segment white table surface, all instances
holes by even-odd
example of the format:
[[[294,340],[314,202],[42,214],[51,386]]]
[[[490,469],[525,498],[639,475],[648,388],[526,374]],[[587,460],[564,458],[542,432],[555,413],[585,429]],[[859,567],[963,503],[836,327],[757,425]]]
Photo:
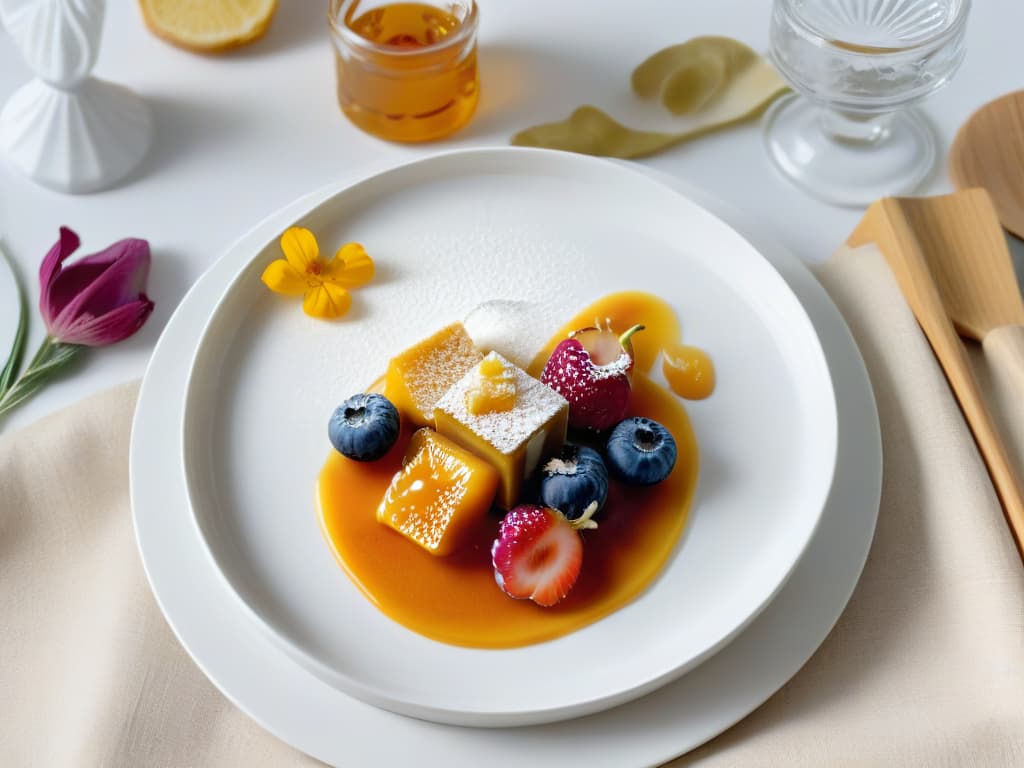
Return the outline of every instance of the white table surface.
[[[389,145],[357,131],[339,112],[335,100],[332,52],[326,29],[326,0],[282,0],[268,35],[257,43],[224,56],[199,56],[170,47],[146,31],[134,0],[108,1],[103,45],[94,74],[133,88],[152,105],[158,132],[154,146],[139,171],[115,189],[84,196],[67,196],[37,186],[0,158],[0,244],[12,258],[30,293],[32,325],[28,348],[30,355],[42,338],[42,324],[36,312],[38,264],[64,224],[78,231],[86,254],[128,235],[148,238],[154,251],[149,291],[157,306],[148,324],[131,340],[89,355],[73,375],[52,384],[0,424],[7,431],[111,385],[141,376],[160,332],[187,289],[228,246],[260,220],[306,192],[369,167],[459,147],[501,145],[519,128],[564,117],[576,106],[590,102],[639,127],[672,125],[656,108],[638,103],[629,91],[630,70],[655,50],[704,34],[727,34],[765,51],[771,0],[630,0],[629,4],[592,0],[479,0],[482,95],[478,114],[467,128],[448,140],[426,145]],[[764,152],[756,123],[686,144],[642,162],[691,182],[769,224],[780,241],[809,263],[825,259],[858,222],[861,211],[833,207],[814,201],[777,175]],[[967,34],[968,57],[954,81],[925,104],[946,150],[957,129],[976,107],[1004,93],[1024,87],[1019,31],[1024,28],[1024,3],[1019,0],[975,0]],[[31,76],[6,35],[0,30],[0,103]],[[13,332],[10,307],[0,306],[0,361]],[[923,193],[934,194],[952,190],[943,165]]]

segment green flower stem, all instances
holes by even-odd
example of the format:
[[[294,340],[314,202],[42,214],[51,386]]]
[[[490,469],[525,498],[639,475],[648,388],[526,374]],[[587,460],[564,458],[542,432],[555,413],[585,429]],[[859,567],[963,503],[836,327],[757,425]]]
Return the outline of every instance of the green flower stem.
[[[27,334],[27,305],[21,284],[12,267],[11,274],[15,282],[19,308],[18,313],[18,323],[10,353],[4,366],[0,373],[0,400],[11,387],[21,365]],[[0,249],[0,258],[7,262],[8,266],[11,266],[4,252]]]
[[[0,398],[0,416],[4,415],[36,393],[42,386],[68,366],[84,348],[80,345],[67,344],[47,336],[25,370],[8,390]]]

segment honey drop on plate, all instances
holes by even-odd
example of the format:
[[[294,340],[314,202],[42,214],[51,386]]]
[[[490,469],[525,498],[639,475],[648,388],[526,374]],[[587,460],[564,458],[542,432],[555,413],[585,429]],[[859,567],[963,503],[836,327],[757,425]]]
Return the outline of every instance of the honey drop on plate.
[[[670,344],[663,349],[662,371],[672,391],[687,400],[699,400],[708,397],[715,389],[715,371],[713,363],[707,353],[696,347],[680,344]]]

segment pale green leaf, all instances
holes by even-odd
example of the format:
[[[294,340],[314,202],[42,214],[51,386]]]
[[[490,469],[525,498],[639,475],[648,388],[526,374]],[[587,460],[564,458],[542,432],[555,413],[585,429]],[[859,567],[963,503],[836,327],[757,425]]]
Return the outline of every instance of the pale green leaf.
[[[566,120],[536,126],[517,133],[510,142],[515,145],[539,147],[619,158],[643,157],[723,128],[755,118],[776,98],[787,90],[786,84],[768,61],[740,42],[725,37],[701,37],[658,52],[641,64],[633,73],[632,86],[641,98],[657,98],[673,114],[682,116],[678,130],[672,132],[639,130],[623,125],[596,107],[584,106],[577,109]]]

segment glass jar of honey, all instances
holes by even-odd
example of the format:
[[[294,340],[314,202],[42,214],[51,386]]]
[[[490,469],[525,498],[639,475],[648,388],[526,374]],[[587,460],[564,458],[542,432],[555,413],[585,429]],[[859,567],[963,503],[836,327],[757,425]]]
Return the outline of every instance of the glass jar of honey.
[[[476,40],[478,13],[475,0],[455,0],[437,5],[421,2],[383,2],[371,0],[330,0],[329,19],[335,50],[338,101],[343,112],[357,127],[379,138],[407,142],[427,141],[444,137],[465,125],[474,113],[479,95]]]

